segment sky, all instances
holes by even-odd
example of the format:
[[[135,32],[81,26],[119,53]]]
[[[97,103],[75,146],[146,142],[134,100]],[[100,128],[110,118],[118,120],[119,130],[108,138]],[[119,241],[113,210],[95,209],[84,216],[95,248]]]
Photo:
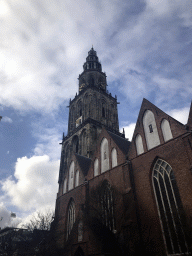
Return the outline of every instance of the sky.
[[[0,217],[0,227],[15,225],[20,222],[25,222],[33,213],[47,209],[54,209],[56,196],[58,188],[58,181],[62,134],[67,134],[68,112],[68,104],[78,91],[78,76],[83,70],[83,64],[92,45],[97,52],[103,71],[107,73],[108,90],[113,96],[117,94],[120,130],[124,127],[127,138],[131,139],[143,97],[147,99],[164,111],[186,125],[192,96],[192,0],[186,0],[104,0],[48,0],[0,0],[0,114],[3,118],[0,123]],[[15,219],[10,217],[11,211],[17,214]]]

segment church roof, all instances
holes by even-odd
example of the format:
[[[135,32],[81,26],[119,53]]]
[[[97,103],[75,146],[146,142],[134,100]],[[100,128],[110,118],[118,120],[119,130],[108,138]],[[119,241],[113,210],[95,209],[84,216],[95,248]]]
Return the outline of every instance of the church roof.
[[[127,154],[129,150],[129,148],[131,144],[131,142],[126,139],[119,136],[113,133],[108,131],[109,134],[117,145],[121,150],[123,153]]]
[[[84,156],[82,156],[78,154],[75,153],[76,158],[81,169],[85,177],[86,176],[87,176],[88,171],[91,163],[91,159]]]

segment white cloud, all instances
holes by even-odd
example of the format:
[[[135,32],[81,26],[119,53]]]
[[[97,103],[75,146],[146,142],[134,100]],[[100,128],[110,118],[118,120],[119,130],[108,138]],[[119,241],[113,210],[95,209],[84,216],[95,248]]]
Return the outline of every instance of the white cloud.
[[[2,201],[0,204],[0,226],[1,228],[8,227],[6,226],[13,227],[11,226],[15,227],[21,222],[21,218],[20,218],[16,216],[16,218],[11,217],[11,213],[6,207],[3,203]]]
[[[12,123],[14,121],[9,117],[5,116],[2,118],[2,122]]]
[[[148,78],[149,77],[156,79],[157,74],[161,73],[161,82],[164,83],[167,74],[179,68],[187,62],[188,56],[180,56],[181,45],[178,41],[181,23],[190,24],[192,16],[190,10],[191,3],[187,0],[178,0],[173,4],[166,0],[161,1],[149,0],[145,2],[137,1],[135,5],[130,1],[106,1],[88,2],[83,0],[79,3],[73,0],[69,1],[43,1],[39,2],[33,1],[28,2],[8,0],[1,0],[0,4],[2,12],[1,36],[0,65],[0,78],[1,82],[0,91],[0,103],[24,111],[33,110],[44,112],[51,112],[58,109],[59,105],[65,100],[73,96],[77,90],[77,77],[82,70],[82,66],[87,52],[93,44],[98,52],[110,81],[123,78],[120,84],[123,93],[127,92],[127,97],[135,103],[143,94],[146,98],[154,89]],[[131,68],[137,70],[141,75],[126,75]],[[179,87],[175,88],[176,94],[179,88],[186,83],[184,72]],[[168,86],[179,82],[174,78],[169,78]],[[172,24],[176,17],[180,17],[176,24]]]
[[[5,193],[10,199],[12,204],[20,209],[25,210],[33,210],[43,206],[53,206],[55,202],[57,187],[58,174],[59,166],[59,161],[51,161],[48,155],[42,156],[34,156],[30,158],[24,157],[17,159],[15,169],[14,178],[11,176],[2,183],[2,189]]]
[[[124,128],[125,133],[125,137],[129,139],[131,142],[133,134],[135,127],[136,123],[132,123],[130,124],[121,128],[120,131],[123,132],[123,128]]]
[[[168,112],[170,116],[171,116],[183,124],[186,124],[188,120],[189,112],[189,108],[185,108],[181,109],[174,109]]]

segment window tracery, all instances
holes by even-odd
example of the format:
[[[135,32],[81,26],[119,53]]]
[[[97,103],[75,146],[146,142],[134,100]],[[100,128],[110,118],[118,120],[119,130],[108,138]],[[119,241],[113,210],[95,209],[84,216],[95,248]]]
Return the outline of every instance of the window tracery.
[[[114,203],[113,196],[110,184],[109,183],[105,181],[103,184],[102,192],[100,200],[101,205],[102,217],[102,221],[104,225],[108,227],[111,231],[114,231],[115,229],[114,211]]]
[[[185,235],[182,223],[180,211],[181,207],[181,203],[177,186],[174,174],[172,169],[170,165],[166,162],[160,159],[158,159],[154,166],[152,175],[154,192],[155,193],[156,201],[161,222],[162,229],[167,250],[169,255],[184,253],[188,251]]]
[[[67,240],[70,234],[72,229],[75,222],[75,204],[73,198],[70,202],[68,210],[67,221],[67,229],[66,240]]]

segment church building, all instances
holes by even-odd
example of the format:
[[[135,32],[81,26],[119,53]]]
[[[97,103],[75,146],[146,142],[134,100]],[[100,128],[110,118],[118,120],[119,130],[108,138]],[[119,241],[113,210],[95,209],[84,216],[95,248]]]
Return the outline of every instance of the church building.
[[[54,225],[54,240],[56,244],[58,255],[73,256],[103,256],[146,255],[150,256],[181,255],[191,255],[192,221],[192,105],[189,114],[188,122],[185,126],[167,114],[147,100],[143,99],[131,143],[126,139],[124,133],[119,133],[119,127],[117,105],[117,96],[113,97],[107,90],[107,84],[106,75],[103,71],[96,52],[92,47],[83,66],[83,71],[79,76],[79,92],[69,103],[69,109],[68,132],[67,137],[63,135],[59,176],[59,189],[57,194]]]

